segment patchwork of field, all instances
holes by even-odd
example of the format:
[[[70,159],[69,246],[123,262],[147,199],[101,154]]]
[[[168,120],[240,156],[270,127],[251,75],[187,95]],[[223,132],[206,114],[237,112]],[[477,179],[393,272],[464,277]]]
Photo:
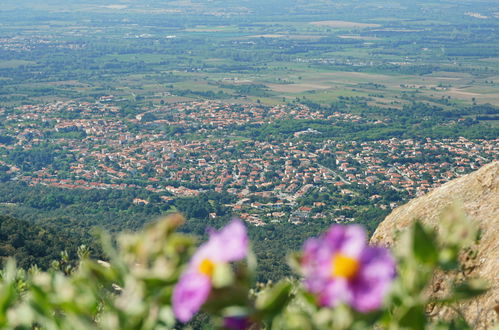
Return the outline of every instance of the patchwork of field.
[[[340,35],[339,38],[343,39],[347,39],[364,40],[371,41],[376,40],[380,40],[380,38],[376,37],[365,36],[357,35]]]
[[[0,49],[10,56],[0,58],[0,106],[40,101],[50,97],[91,99],[108,94],[139,103],[210,99],[271,104],[306,99],[313,102],[329,104],[345,97],[358,97],[373,105],[399,107],[409,102],[420,101],[447,106],[478,103],[488,103],[499,106],[499,49],[496,33],[498,26],[494,20],[488,18],[486,28],[482,28],[475,17],[465,16],[458,5],[448,6],[444,15],[424,11],[410,18],[401,18],[397,12],[407,9],[391,2],[381,1],[375,5],[356,4],[357,13],[342,12],[341,5],[319,6],[304,2],[294,9],[293,15],[278,15],[280,9],[261,14],[259,5],[228,5],[209,12],[200,2],[176,1],[167,4],[149,7],[139,3],[88,5],[79,8],[82,19],[51,16],[35,21],[9,23],[5,13],[0,29],[5,38],[0,38]],[[92,11],[101,20],[99,24],[91,24],[82,16]],[[36,10],[47,10],[52,6],[40,3]],[[125,14],[134,19],[119,19]],[[468,37],[472,42],[459,44]],[[78,5],[70,4],[68,10]]]
[[[19,60],[0,60],[0,69],[17,68],[23,66],[31,65],[37,63],[33,61]]]
[[[283,38],[299,40],[317,40],[323,37],[323,35],[316,35],[296,34],[261,34],[259,35],[252,35],[245,37],[248,38]]]
[[[310,84],[304,83],[300,83],[296,84],[267,84],[267,86],[273,90],[273,91],[287,93],[298,93],[306,91],[318,90],[331,88],[331,86],[329,85],[312,84],[311,82]]]
[[[473,102],[490,103],[494,105],[499,105],[498,83],[484,84],[482,86],[470,85],[474,79],[472,76],[447,72],[439,72],[435,75],[417,76],[413,75],[381,74],[358,72],[311,72],[303,71],[298,73],[301,80],[297,80],[297,73],[284,79],[294,81],[295,83],[278,84],[272,83],[266,84],[272,91],[276,92],[278,98],[287,97],[304,97],[317,101],[333,101],[339,96],[370,96],[383,95],[381,103],[389,104],[394,101],[400,101],[400,93],[417,93],[419,97],[424,97],[436,99],[450,98],[460,102]]]
[[[354,22],[335,20],[331,20],[329,21],[318,21],[312,22],[309,24],[320,26],[324,26],[334,28],[365,28],[372,27],[372,28],[381,26],[380,24],[364,23]]]

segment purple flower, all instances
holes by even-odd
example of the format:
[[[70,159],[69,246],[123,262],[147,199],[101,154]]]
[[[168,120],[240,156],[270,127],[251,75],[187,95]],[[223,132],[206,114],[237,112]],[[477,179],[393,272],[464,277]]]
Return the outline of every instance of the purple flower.
[[[210,232],[210,237],[208,241],[202,245],[193,256],[186,270],[181,276],[179,281],[174,289],[172,301],[174,313],[178,320],[185,322],[189,321],[199,310],[204,303],[208,298],[212,288],[212,278],[217,266],[231,262],[241,260],[247,256],[248,246],[248,239],[246,229],[241,220],[234,220],[218,232],[214,231]]]
[[[243,330],[248,329],[251,325],[251,323],[249,319],[245,316],[233,316],[231,317],[225,317],[223,321],[223,329],[232,330]]]
[[[304,284],[309,291],[317,296],[319,305],[332,307],[344,302],[360,312],[368,312],[379,308],[390,287],[392,281],[395,276],[395,262],[389,251],[384,248],[368,246],[366,234],[363,228],[358,225],[342,226],[333,224],[327,232],[318,238],[312,238],[305,241],[303,256],[301,261],[304,278]]]

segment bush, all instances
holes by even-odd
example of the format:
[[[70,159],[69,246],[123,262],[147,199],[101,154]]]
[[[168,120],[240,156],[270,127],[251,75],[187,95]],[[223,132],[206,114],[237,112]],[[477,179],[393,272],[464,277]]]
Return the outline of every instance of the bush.
[[[464,248],[469,250],[478,238],[477,232],[463,217],[455,217],[441,224],[439,233],[416,222],[410,229],[400,234],[397,245],[391,250],[367,245],[365,231],[358,225],[345,226],[335,225],[322,235],[308,240],[301,252],[291,255],[289,263],[299,276],[283,279],[276,283],[254,283],[256,264],[243,222],[235,220],[219,231],[211,230],[209,240],[196,249],[194,238],[175,232],[184,220],[180,215],[172,215],[137,234],[122,234],[114,248],[108,235],[102,234],[102,245],[108,256],[107,262],[89,259],[89,250],[83,247],[78,250],[80,261],[78,265],[71,265],[66,254],[45,273],[34,267],[27,271],[16,268],[15,261],[11,259],[0,274],[0,328],[33,329],[170,329],[182,327],[183,322],[199,325],[200,319],[190,321],[198,311],[202,312],[202,328],[246,329],[346,329],[399,328],[422,329],[435,326],[440,329],[467,328],[465,321],[458,318],[450,320],[433,320],[424,312],[430,304],[450,304],[482,294],[485,290],[483,283],[475,281],[456,282],[446,298],[436,301],[424,294],[435,271],[456,272],[460,270],[459,254]]]

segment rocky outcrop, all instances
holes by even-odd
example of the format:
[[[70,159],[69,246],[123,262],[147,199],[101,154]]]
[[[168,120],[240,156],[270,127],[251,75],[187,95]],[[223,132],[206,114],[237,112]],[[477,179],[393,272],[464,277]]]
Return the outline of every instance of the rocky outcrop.
[[[477,253],[471,272],[465,276],[485,278],[492,287],[488,293],[457,307],[474,328],[490,328],[497,320],[496,310],[499,310],[499,162],[497,161],[483,167],[477,171],[451,181],[423,196],[415,199],[404,205],[395,209],[379,226],[370,241],[375,244],[390,245],[394,243],[394,232],[404,229],[417,219],[428,225],[438,227],[442,213],[456,202],[461,207],[465,214],[481,228],[482,236],[477,247]],[[440,284],[446,282],[442,274],[435,274],[432,294],[436,296],[446,288]],[[448,307],[437,307],[430,313],[437,317],[446,317],[454,312]]]

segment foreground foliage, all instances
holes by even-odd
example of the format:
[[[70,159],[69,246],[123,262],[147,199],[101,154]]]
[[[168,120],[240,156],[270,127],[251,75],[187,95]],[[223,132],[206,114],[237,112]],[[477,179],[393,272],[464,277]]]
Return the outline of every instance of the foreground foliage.
[[[367,329],[376,326],[389,329],[467,328],[466,322],[458,317],[451,320],[431,320],[424,311],[431,304],[449,304],[485,293],[485,285],[476,279],[455,283],[445,299],[434,301],[425,293],[434,271],[461,272],[460,256],[464,251],[469,256],[473,254],[473,247],[478,238],[478,233],[467,220],[459,216],[450,217],[441,223],[438,233],[416,222],[410,229],[400,234],[397,245],[391,254],[387,249],[367,246],[363,230],[357,226],[334,226],[324,235],[307,241],[303,251],[289,257],[289,264],[301,277],[283,279],[277,283],[254,283],[256,262],[242,222],[234,221],[222,230],[211,232],[209,240],[196,251],[193,237],[175,232],[184,221],[180,215],[173,215],[152,225],[140,234],[121,234],[115,248],[106,234],[102,235],[103,248],[108,257],[108,262],[91,260],[88,248],[82,247],[77,251],[81,262],[75,266],[66,263],[67,255],[45,272],[33,267],[27,271],[16,268],[14,260],[9,260],[0,275],[0,328],[30,329],[34,328],[53,329],[167,329],[183,327],[241,329],[247,328],[286,329]],[[202,317],[185,324],[178,320],[188,322],[199,309],[203,312]],[[357,297],[371,300],[368,305]]]

